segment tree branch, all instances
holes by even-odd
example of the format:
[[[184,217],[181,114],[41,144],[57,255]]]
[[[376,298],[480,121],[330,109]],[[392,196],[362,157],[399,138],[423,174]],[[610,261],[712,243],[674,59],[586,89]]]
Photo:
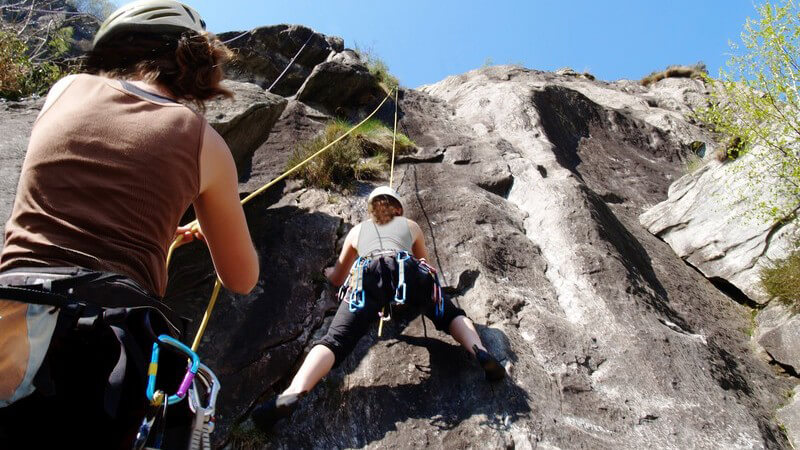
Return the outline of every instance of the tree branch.
[[[32,18],[33,14],[33,9],[36,1],[32,1],[25,22],[22,27],[18,32],[17,35],[21,37],[22,34],[28,26]]]

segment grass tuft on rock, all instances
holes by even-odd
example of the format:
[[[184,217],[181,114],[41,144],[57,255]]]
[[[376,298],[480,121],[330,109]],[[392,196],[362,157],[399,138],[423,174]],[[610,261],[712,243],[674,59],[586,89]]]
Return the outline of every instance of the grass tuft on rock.
[[[392,130],[378,120],[372,119],[357,128],[349,135],[309,162],[295,173],[295,177],[303,179],[306,185],[326,189],[337,187],[344,188],[350,187],[355,181],[378,180],[387,178],[390,167],[393,135]],[[312,155],[347,132],[353,125],[346,121],[331,120],[320,135],[307,142],[301,144],[293,153],[287,164],[287,168],[291,168]],[[416,146],[407,136],[397,133],[396,154],[401,155],[413,152]]]
[[[760,271],[760,280],[762,285],[768,295],[786,304],[790,305],[796,309],[800,309],[800,248],[798,248],[786,258],[774,261]]]
[[[363,48],[356,46],[355,52],[357,53],[364,63],[371,74],[382,84],[388,89],[393,89],[399,86],[399,81],[389,70],[388,66],[383,59],[375,55],[371,48]]]
[[[685,164],[685,171],[688,175],[695,172],[705,165],[704,159],[698,155],[693,153],[690,153],[687,158]]]
[[[699,61],[698,63],[690,66],[676,65],[667,67],[665,70],[653,72],[640,80],[640,84],[644,86],[648,86],[666,78],[686,78],[703,79],[707,74],[707,69],[705,64]]]

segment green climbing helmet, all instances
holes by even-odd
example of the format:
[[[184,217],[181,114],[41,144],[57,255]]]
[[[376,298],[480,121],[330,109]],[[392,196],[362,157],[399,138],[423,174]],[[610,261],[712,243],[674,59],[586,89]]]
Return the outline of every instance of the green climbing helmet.
[[[205,23],[194,9],[182,3],[171,0],[139,0],[124,5],[112,13],[103,23],[96,34],[93,43],[95,47],[121,31],[139,31],[159,33],[176,32],[191,30],[200,33],[205,32]]]

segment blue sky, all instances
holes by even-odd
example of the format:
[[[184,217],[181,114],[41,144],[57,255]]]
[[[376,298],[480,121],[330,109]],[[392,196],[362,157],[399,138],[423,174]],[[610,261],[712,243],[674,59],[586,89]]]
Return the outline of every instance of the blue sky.
[[[490,62],[496,64],[513,63],[540,70],[556,70],[567,65],[579,71],[587,71],[604,80],[637,79],[672,64],[691,64],[704,60],[712,74],[716,74],[727,58],[729,40],[738,40],[747,17],[757,17],[753,0],[562,0],[494,1],[414,0],[398,2],[343,0],[339,1],[305,0],[259,2],[239,0],[184,0],[200,11],[212,32],[244,30],[263,25],[282,23],[303,24],[323,33],[343,37],[347,47],[359,46],[370,50],[384,60],[403,85],[413,87],[438,81],[449,75],[462,73]]]

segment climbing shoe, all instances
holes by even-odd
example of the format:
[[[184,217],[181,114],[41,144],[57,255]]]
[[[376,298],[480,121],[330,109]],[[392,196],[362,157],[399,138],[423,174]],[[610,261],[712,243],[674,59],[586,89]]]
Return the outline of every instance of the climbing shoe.
[[[289,417],[296,408],[299,401],[307,392],[302,392],[297,394],[290,394],[280,395],[267,402],[261,404],[255,408],[251,416],[255,425],[264,432],[268,432],[276,422],[283,418]]]
[[[505,369],[496,358],[486,351],[478,348],[478,345],[473,345],[473,350],[478,362],[485,372],[486,378],[489,381],[500,381],[505,377],[506,373]]]

